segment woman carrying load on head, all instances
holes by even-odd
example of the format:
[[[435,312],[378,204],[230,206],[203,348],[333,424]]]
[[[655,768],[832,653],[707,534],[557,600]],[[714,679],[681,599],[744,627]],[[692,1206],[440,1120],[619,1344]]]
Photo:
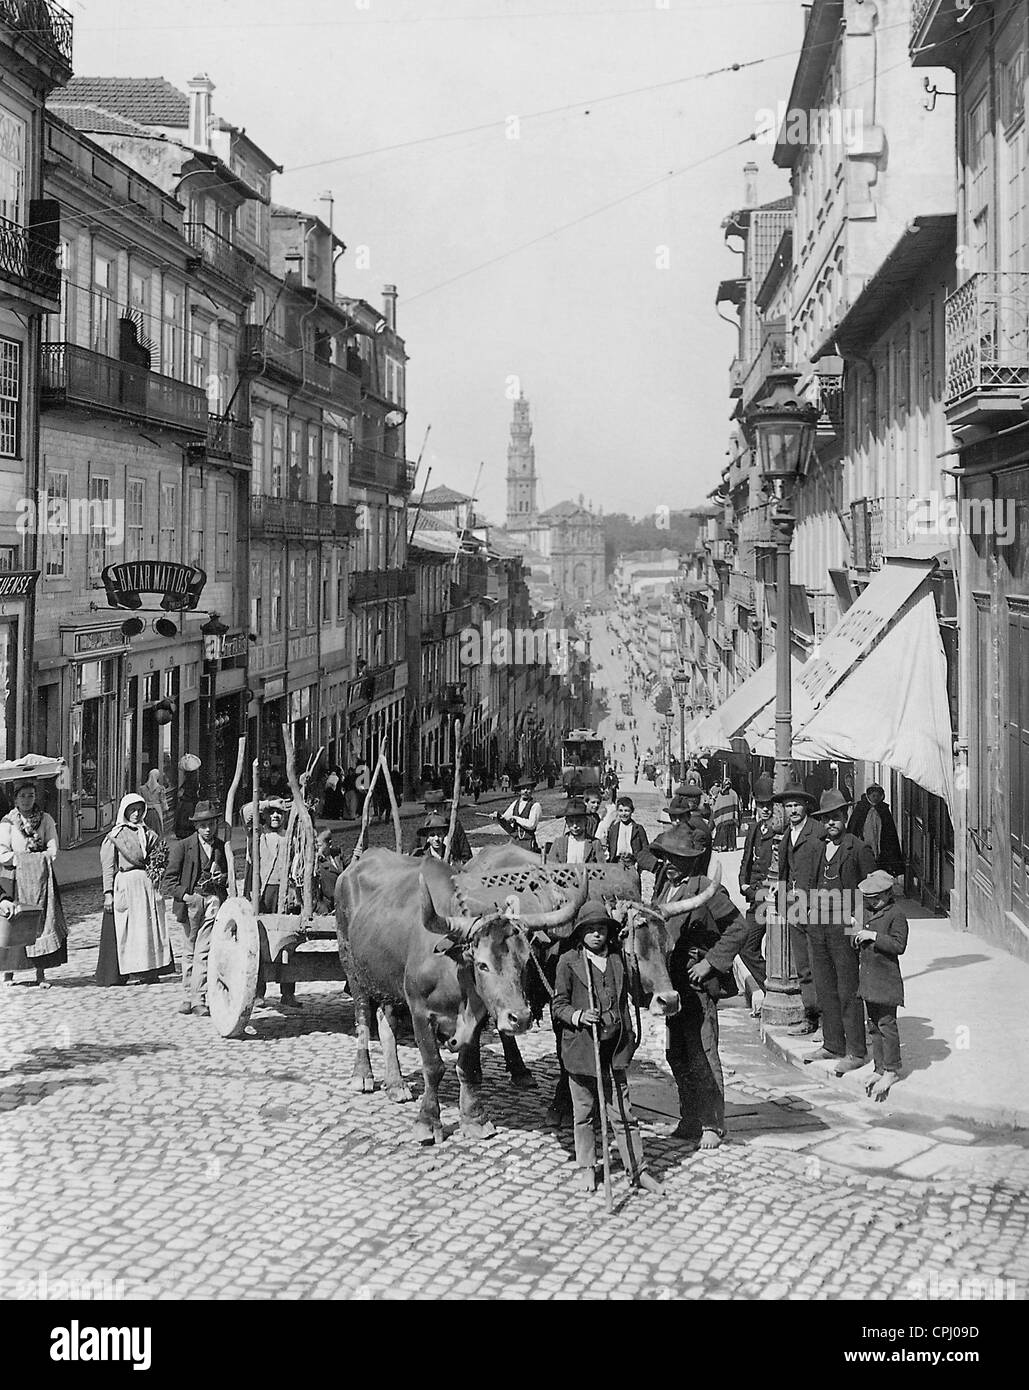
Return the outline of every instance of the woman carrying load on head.
[[[0,876],[7,877],[10,896],[17,902],[39,907],[41,914],[39,935],[31,945],[0,948],[0,970],[5,984],[12,982],[14,971],[34,969],[36,986],[50,988],[45,976],[46,969],[66,964],[68,931],[54,871],[54,863],[59,850],[57,830],[53,819],[40,805],[34,780],[24,780],[16,786],[14,807],[0,822]]]

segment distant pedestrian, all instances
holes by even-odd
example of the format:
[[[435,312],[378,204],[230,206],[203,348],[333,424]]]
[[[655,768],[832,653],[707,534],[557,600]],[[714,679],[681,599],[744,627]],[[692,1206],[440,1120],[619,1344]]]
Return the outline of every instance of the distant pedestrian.
[[[853,938],[859,953],[859,977],[858,994],[864,1002],[874,1067],[873,1075],[865,1090],[873,1099],[882,1100],[900,1077],[902,1062],[896,1010],[904,1004],[903,980],[898,958],[905,951],[908,938],[908,922],[901,908],[894,901],[894,885],[891,874],[883,870],[877,870],[858,885],[864,901],[865,921]]]
[[[104,914],[97,968],[97,983],[104,985],[121,983],[132,975],[142,984],[156,984],[160,974],[173,968],[173,956],[160,889],[168,858],[167,844],[145,825],[146,803],[140,795],[131,792],[122,799],[115,824],[99,847],[104,895]]]
[[[889,807],[885,801],[885,790],[878,784],[873,783],[867,787],[851,816],[847,829],[849,833],[862,839],[871,847],[876,859],[876,866],[895,877],[904,873],[905,864],[895,820]]]
[[[13,809],[0,821],[0,876],[7,880],[7,887],[12,900],[40,908],[40,926],[35,941],[28,945],[0,948],[0,962],[4,983],[10,983],[16,970],[34,969],[36,986],[49,989],[44,971],[66,964],[68,931],[53,866],[59,851],[57,829],[53,819],[39,804],[35,781],[25,780],[16,785]]]
[[[713,839],[713,848],[717,850],[735,850],[737,846],[740,818],[740,800],[727,777],[716,792],[712,807]]]
[[[147,804],[145,823],[157,835],[161,837],[165,836],[165,827],[167,812],[167,779],[157,767],[151,769],[146,779],[139,789],[139,793]]]

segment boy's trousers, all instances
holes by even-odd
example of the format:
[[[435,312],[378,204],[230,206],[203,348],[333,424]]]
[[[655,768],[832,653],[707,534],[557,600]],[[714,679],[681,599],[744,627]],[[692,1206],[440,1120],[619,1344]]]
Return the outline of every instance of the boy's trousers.
[[[645,1169],[642,1142],[637,1121],[630,1108],[627,1073],[620,1069],[613,1072],[616,1091],[612,1091],[612,1072],[604,1071],[604,1096],[607,1109],[607,1121],[616,1141],[623,1166],[627,1172],[631,1171],[630,1155],[626,1142],[624,1118],[628,1125],[637,1174]],[[568,1078],[572,1104],[575,1154],[576,1165],[582,1168],[593,1167],[596,1163],[594,1120],[598,1097],[597,1083],[593,1076],[569,1073]]]
[[[875,1071],[899,1073],[901,1069],[901,1055],[896,1005],[887,1005],[865,1001],[868,1023],[868,1033]]]

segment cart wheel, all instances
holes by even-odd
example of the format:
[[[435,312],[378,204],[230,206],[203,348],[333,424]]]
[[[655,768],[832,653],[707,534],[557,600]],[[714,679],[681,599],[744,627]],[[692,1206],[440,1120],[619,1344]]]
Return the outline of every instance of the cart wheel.
[[[216,1030],[225,1038],[242,1038],[255,1003],[260,964],[260,945],[258,920],[249,900],[233,896],[221,905],[213,926],[208,965],[207,1001]]]

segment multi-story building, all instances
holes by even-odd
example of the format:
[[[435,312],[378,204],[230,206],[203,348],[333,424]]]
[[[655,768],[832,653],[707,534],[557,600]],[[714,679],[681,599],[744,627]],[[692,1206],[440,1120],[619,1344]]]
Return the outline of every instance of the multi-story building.
[[[253,261],[207,224],[231,225],[239,205],[258,196],[220,160],[184,146],[161,148],[160,185],[140,172],[150,141],[142,125],[60,94],[46,122],[46,183],[61,212],[62,305],[49,321],[42,357],[41,498],[51,524],[45,537],[35,645],[38,712],[50,752],[67,752],[72,786],[61,812],[62,834],[73,843],[110,825],[121,795],[156,769],[167,775],[174,799],[181,753],[201,753],[206,787],[215,792],[245,727],[247,699],[246,535],[250,438],[236,370],[237,332],[253,287]],[[103,573],[115,563],[130,566],[121,582],[145,595],[143,614],[125,625],[126,613],[110,608]],[[197,611],[176,612],[161,594],[170,566],[186,566],[198,576]],[[225,626],[217,658],[205,659],[203,618]],[[130,158],[118,158],[96,136],[100,135]],[[140,90],[140,100],[166,95]]]
[[[0,0],[0,70],[4,74],[0,101],[0,587],[4,596],[0,621],[0,759],[14,758],[37,746],[44,733],[35,724],[31,691],[34,597],[39,572],[41,536],[34,510],[40,486],[39,420],[38,416],[40,347],[43,318],[60,310],[59,210],[44,194],[44,104],[48,95],[71,77],[73,20],[69,13],[49,0],[28,6],[15,0]]]
[[[919,0],[913,8],[910,38],[912,61],[918,67],[930,60],[951,69],[940,90],[956,90],[957,286],[943,310],[945,338],[935,363],[948,423],[958,442],[949,459],[959,487],[954,522],[959,522],[961,663],[956,828],[956,883],[951,905],[956,920],[1029,960],[1029,554],[1023,525],[1029,498],[1029,428],[1024,415],[1029,396],[1029,221],[1027,214],[1026,54],[1029,41],[1029,6],[1022,0],[970,6],[950,0]]]

